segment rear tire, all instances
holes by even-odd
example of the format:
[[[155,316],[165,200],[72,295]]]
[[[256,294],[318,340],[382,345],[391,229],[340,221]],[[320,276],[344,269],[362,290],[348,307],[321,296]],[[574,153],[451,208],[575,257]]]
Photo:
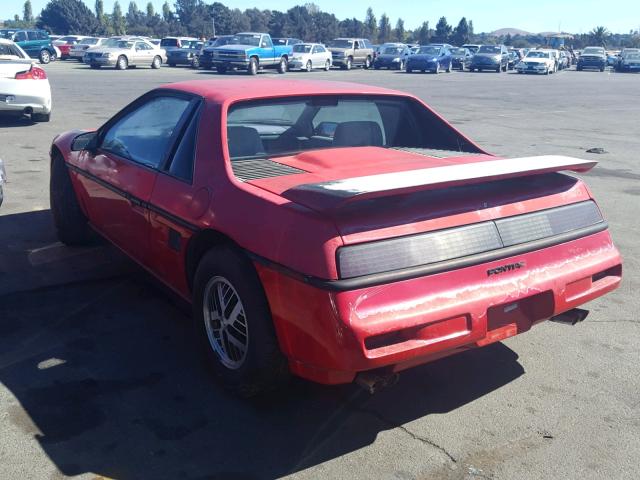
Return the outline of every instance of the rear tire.
[[[39,113],[34,113],[32,114],[31,115],[31,120],[34,122],[43,123],[48,122],[50,121],[51,113],[45,113],[47,114]]]
[[[278,65],[277,72],[280,74],[285,74],[288,70],[288,62],[286,58],[282,57]]]
[[[49,51],[45,49],[46,50],[41,50],[40,54],[39,55],[39,60],[41,64],[46,64],[50,63],[52,57]]]
[[[330,70],[331,66],[331,61],[327,59],[325,63],[325,65],[324,70],[328,72]]]
[[[62,157],[54,154],[51,165],[50,188],[50,204],[57,236],[62,243],[71,246],[87,245],[92,241],[92,233],[87,220],[81,209],[73,187],[68,169]]]
[[[288,370],[286,360],[280,351],[267,300],[258,276],[253,266],[246,256],[232,247],[220,246],[208,252],[199,263],[195,276],[193,308],[194,330],[199,349],[206,365],[224,386],[236,395],[249,397],[274,388],[288,378]]]

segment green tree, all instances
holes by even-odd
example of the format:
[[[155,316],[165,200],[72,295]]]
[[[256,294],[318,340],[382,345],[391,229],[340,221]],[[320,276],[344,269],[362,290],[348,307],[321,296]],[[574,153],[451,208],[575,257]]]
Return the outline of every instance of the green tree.
[[[611,35],[607,28],[603,26],[599,26],[595,28],[590,32],[591,41],[595,44],[599,46],[606,47],[607,45],[607,41]]]
[[[392,32],[391,31],[391,27],[389,18],[386,13],[383,13],[380,18],[378,30],[378,42],[381,44],[388,42],[390,40]]]
[[[148,2],[146,8],[146,13],[147,17],[154,17],[155,15],[155,10],[152,2]]]
[[[469,43],[470,39],[469,29],[469,25],[465,17],[462,17],[455,29],[453,31],[452,38],[452,42],[456,45],[460,46],[464,44]]]
[[[169,4],[166,0],[163,4],[162,9],[163,18],[165,22],[170,23],[174,20],[174,15]]]
[[[373,41],[377,38],[378,34],[377,20],[375,16],[371,7],[369,7],[366,12],[364,23],[365,31],[365,36]]]
[[[406,32],[405,30],[404,21],[400,18],[399,18],[396,23],[395,30],[394,28],[394,33],[395,39],[399,42],[404,42],[405,40],[405,36]]]
[[[271,17],[271,12],[268,10],[260,10],[257,8],[253,8],[245,10],[244,15],[248,18],[250,26],[249,29],[256,32],[264,32],[268,31],[269,27],[269,21]]]
[[[436,25],[435,34],[432,40],[435,43],[444,43],[448,42],[451,34],[452,30],[451,26],[447,22],[446,17],[441,17]]]
[[[427,21],[428,22],[423,22],[422,24],[417,31],[416,39],[419,44],[422,45],[428,44],[430,40],[429,29],[429,22]]]
[[[113,7],[113,12],[111,16],[111,26],[115,35],[122,35],[126,34],[126,23],[124,18],[122,12],[119,2],[116,0]]]
[[[36,24],[38,28],[43,29],[61,34],[80,33],[93,33],[99,31],[99,25],[97,20],[93,13],[82,0],[51,0],[42,11],[39,19]]]
[[[26,0],[24,4],[23,11],[23,21],[27,23],[33,23],[34,19],[32,11],[32,5],[30,0]]]

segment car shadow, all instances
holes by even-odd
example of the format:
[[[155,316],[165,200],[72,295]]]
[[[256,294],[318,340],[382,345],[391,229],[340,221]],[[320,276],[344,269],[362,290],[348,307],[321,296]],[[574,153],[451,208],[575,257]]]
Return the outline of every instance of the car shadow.
[[[60,472],[70,476],[88,473],[119,479],[153,478],[222,479],[276,478],[326,462],[374,443],[379,434],[425,416],[450,412],[506,385],[524,373],[517,354],[501,343],[473,350],[404,372],[396,385],[372,396],[354,385],[326,387],[299,380],[274,393],[249,400],[239,400],[226,393],[213,380],[194,353],[189,316],[160,289],[137,274],[127,274],[117,278],[64,284],[0,297],[0,381],[19,402],[0,411],[25,436],[34,437]]]
[[[18,115],[14,114],[0,114],[0,128],[6,128],[27,127],[35,125],[37,123],[32,121],[29,115],[23,114]]]

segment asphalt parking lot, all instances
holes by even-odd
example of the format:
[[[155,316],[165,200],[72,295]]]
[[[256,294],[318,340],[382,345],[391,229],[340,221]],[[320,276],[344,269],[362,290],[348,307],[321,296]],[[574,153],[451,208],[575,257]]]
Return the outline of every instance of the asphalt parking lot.
[[[640,149],[640,75],[567,71],[549,76],[486,73],[416,74],[388,71],[289,72],[286,79],[312,78],[366,83],[408,91],[424,99],[454,125],[489,151],[508,157],[559,154],[599,160],[600,165],[585,177],[607,218],[615,241],[624,256],[624,280],[620,290],[588,305],[591,315],[575,328],[547,322],[516,338],[405,372],[397,385],[373,396],[354,386],[330,388],[295,381],[288,390],[244,403],[229,396],[211,381],[193,354],[187,310],[115,252],[103,246],[73,251],[55,243],[48,207],[48,148],[54,135],[67,129],[96,127],[136,97],[159,84],[190,79],[222,78],[232,82],[235,76],[184,68],[93,70],[74,62],[58,62],[45,66],[52,85],[54,106],[51,123],[33,124],[28,120],[0,119],[0,157],[5,160],[9,180],[0,214],[0,478],[229,479],[311,478],[476,479],[623,479],[640,477],[640,299],[640,252],[639,237],[640,177],[637,154]],[[262,73],[257,82],[276,73]],[[607,153],[586,153],[596,147]]]

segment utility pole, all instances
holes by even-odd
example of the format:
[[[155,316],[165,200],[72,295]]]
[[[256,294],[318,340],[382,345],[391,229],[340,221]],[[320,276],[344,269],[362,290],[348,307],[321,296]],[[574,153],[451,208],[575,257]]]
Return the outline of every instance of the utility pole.
[[[213,35],[211,36],[215,37],[216,36],[215,29],[215,22],[214,11],[212,7],[212,15],[211,20],[212,18],[212,25]]]

